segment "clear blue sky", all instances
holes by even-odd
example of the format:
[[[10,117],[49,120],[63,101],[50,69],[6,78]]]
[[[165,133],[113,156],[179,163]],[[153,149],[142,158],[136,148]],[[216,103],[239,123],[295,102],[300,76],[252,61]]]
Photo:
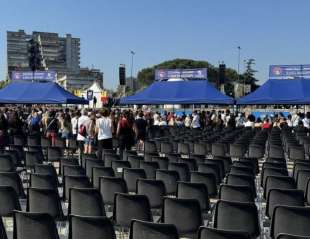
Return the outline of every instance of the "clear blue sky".
[[[220,1],[202,0],[59,0],[48,1],[38,0],[0,0],[0,79],[4,79],[6,68],[6,31],[24,29],[28,32],[37,31],[57,32],[61,34],[70,33],[74,36],[81,38],[81,66],[93,66],[100,69],[105,73],[106,87],[115,88],[118,83],[118,66],[121,62],[127,65],[127,75],[129,75],[130,63],[130,50],[135,50],[134,74],[145,67],[157,64],[162,61],[177,58],[188,58],[206,60],[215,65],[222,59],[230,67],[237,69],[237,46],[242,46],[241,58],[256,58],[257,77],[263,82],[268,78],[268,65],[273,64],[293,64],[310,63],[310,37],[309,18],[310,0],[261,0],[257,1],[241,0],[224,0]]]

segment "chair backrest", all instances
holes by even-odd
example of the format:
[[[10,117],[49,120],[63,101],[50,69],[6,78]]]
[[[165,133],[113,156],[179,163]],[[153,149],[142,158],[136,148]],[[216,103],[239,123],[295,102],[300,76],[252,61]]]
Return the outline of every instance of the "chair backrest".
[[[137,180],[141,178],[141,179],[145,179],[146,177],[145,171],[143,169],[135,168],[124,168],[123,171],[123,177],[126,182],[127,186],[128,192],[136,192]]]
[[[310,239],[310,236],[304,236],[294,235],[281,233],[277,235],[276,238],[277,239]]]
[[[157,162],[159,166],[159,169],[167,170],[168,169],[169,159],[167,157],[163,157],[155,156],[151,158],[152,162]]]
[[[63,196],[64,200],[68,200],[69,198],[69,190],[74,187],[77,188],[92,188],[92,186],[87,176],[73,176],[69,175],[64,177],[63,190]]]
[[[198,172],[207,173],[211,173],[215,175],[216,181],[219,184],[222,180],[221,175],[222,177],[221,172],[219,166],[219,165],[212,163],[201,163],[203,164],[198,164]]]
[[[219,200],[216,205],[214,223],[214,227],[218,229],[225,230],[234,230],[247,232],[252,237],[256,237],[260,235],[260,228],[259,224],[258,213],[255,203],[250,203],[234,202]]]
[[[179,174],[177,171],[165,170],[156,170],[156,180],[160,180],[164,182],[167,194],[175,194],[177,189],[177,181],[179,181]]]
[[[278,234],[283,233],[291,234],[295,235],[304,236],[310,236],[310,207],[304,207],[282,206],[276,206],[273,215],[270,230],[270,234],[271,238],[275,238]]]
[[[164,198],[164,203],[162,217],[164,223],[170,224],[174,224],[178,231],[180,236],[191,236],[196,233],[198,229],[202,224],[202,216],[199,201],[195,199],[190,199],[168,198]]]
[[[115,195],[114,204],[113,219],[114,217],[115,224],[123,228],[129,228],[131,223],[131,220],[134,219],[145,221],[152,221],[152,217],[150,205],[148,199],[145,195],[137,195],[139,194],[133,195],[120,193],[116,193]]]
[[[79,159],[74,157],[69,157],[71,158],[61,158],[59,162],[60,162],[59,169],[59,174],[62,175],[63,175],[63,167],[66,165],[77,165],[78,167],[79,163]]]
[[[198,239],[251,239],[250,235],[246,232],[239,231],[235,231],[221,230],[213,228],[205,227],[200,227],[198,234]]]
[[[254,202],[255,198],[255,193],[251,190],[254,190],[252,188],[248,186],[230,185],[226,184],[222,184],[220,187],[219,192],[219,199],[227,201],[247,202]]]
[[[304,195],[303,191],[299,190],[291,189],[282,189],[274,188],[269,190],[267,197],[266,210],[266,215],[271,218],[272,218],[273,213],[274,209],[277,205],[290,206],[304,206]]]
[[[116,239],[116,237],[113,225],[111,221],[106,217],[96,217],[84,216],[70,215],[69,220],[69,239],[96,239],[100,238],[109,239]]]
[[[243,174],[251,176],[255,176],[255,173],[252,167],[244,166],[237,166],[234,164],[233,164],[230,171],[231,174]]]
[[[63,177],[66,176],[77,176],[86,175],[85,169],[78,165],[64,165],[63,168]]]
[[[264,167],[261,174],[261,185],[264,189],[266,182],[266,178],[269,176],[288,176],[288,172],[287,169],[283,168],[268,167]]]
[[[123,169],[126,168],[131,168],[131,166],[129,162],[128,161],[118,160],[114,160],[116,161],[112,161],[112,166],[111,166],[113,169],[116,176],[121,177],[122,177],[123,173]]]
[[[0,186],[0,216],[3,217],[8,216],[12,216],[14,210],[21,210],[21,208],[17,193],[16,192],[13,187],[7,186]],[[3,222],[0,222],[0,235],[1,233],[1,223]],[[1,235],[0,237],[1,239]]]
[[[210,203],[209,199],[208,190],[205,184],[201,183],[180,182],[179,183],[178,181],[177,192],[177,198],[193,199],[197,199],[199,201],[200,207],[202,211],[208,211],[210,208]]]
[[[86,166],[85,167],[86,174],[91,180],[93,175],[93,167],[104,167],[104,161],[97,159],[86,159],[85,162]]]
[[[256,187],[254,177],[252,176],[240,174],[228,174],[227,179],[227,184],[232,185],[243,186],[247,186],[251,188],[254,193],[254,194],[256,198]]]
[[[151,162],[153,161],[149,162],[141,161],[140,164],[140,168],[144,170],[146,174],[146,177],[149,179],[155,179],[156,171],[158,168],[159,170],[159,166],[158,162]]]
[[[310,178],[310,169],[308,170],[299,170],[297,174],[297,188],[304,191],[305,193],[306,191],[306,189],[308,181]]]
[[[11,156],[10,155],[6,155],[2,154],[1,156],[0,154],[0,172],[15,172],[16,168],[16,166]]]
[[[310,168],[310,161],[308,162],[302,161],[304,162],[298,162],[298,161],[294,163],[293,173],[293,177],[295,180],[296,182],[297,180],[297,174],[299,170],[309,170]]]
[[[19,198],[25,198],[25,194],[22,182],[20,177],[17,172],[1,172],[0,175],[0,186],[9,186],[13,187]]]
[[[170,170],[178,172],[180,181],[189,181],[190,179],[190,171],[189,166],[185,163],[181,163],[177,162],[175,163],[169,163],[168,168],[168,170]]]
[[[132,220],[131,224],[130,231],[129,239],[143,239],[147,238],[158,239],[177,239],[179,238],[178,233],[176,228],[173,224],[155,223],[136,220]]]
[[[31,175],[30,173],[30,187],[36,188],[40,188],[57,190],[57,186],[58,184],[56,180],[58,180],[52,176],[52,175],[47,174],[33,173],[32,173]]]
[[[56,220],[62,220],[64,219],[64,215],[62,209],[60,198],[57,191],[52,189],[32,188],[28,188],[27,199],[27,211],[29,212],[42,213],[46,213],[53,217]]]
[[[27,151],[25,155],[25,166],[28,168],[34,168],[35,164],[42,164],[44,159],[44,157],[42,153],[35,152],[31,152]]]
[[[68,214],[78,215],[83,216],[106,216],[104,204],[102,197],[100,193],[97,189],[89,188],[70,188],[69,193],[69,201]]]
[[[149,198],[150,207],[153,209],[162,208],[163,198],[166,194],[166,190],[163,181],[159,180],[142,179],[138,179],[137,182],[137,194],[141,195],[145,195]]]
[[[36,164],[35,167],[35,173],[42,174],[47,174],[53,176],[58,182],[57,176],[58,178],[57,173],[55,167],[51,164]]]
[[[106,176],[113,177],[115,176],[114,171],[111,167],[93,167],[92,170],[92,181],[94,188],[100,189],[99,188],[99,178],[102,176]]]
[[[114,201],[115,193],[127,193],[128,191],[126,183],[124,179],[123,178],[103,176],[99,178],[99,184],[100,192],[103,198],[104,203],[107,205],[114,205]]]
[[[217,194],[217,189],[216,178],[214,174],[198,172],[191,172],[191,178],[190,182],[197,183],[201,183],[205,184],[208,190],[209,196],[211,198],[216,196]]]
[[[140,163],[145,159],[141,156],[128,156],[128,160],[132,168],[140,168]]]
[[[48,214],[44,213],[33,213],[16,211],[14,214],[14,224],[13,239],[27,239],[42,238],[43,234],[45,239],[59,239],[58,232],[53,217]]]
[[[292,177],[286,176],[268,176],[266,179],[266,183],[265,185],[263,197],[266,198],[270,189],[276,188],[283,189],[296,189],[296,185],[294,180]]]

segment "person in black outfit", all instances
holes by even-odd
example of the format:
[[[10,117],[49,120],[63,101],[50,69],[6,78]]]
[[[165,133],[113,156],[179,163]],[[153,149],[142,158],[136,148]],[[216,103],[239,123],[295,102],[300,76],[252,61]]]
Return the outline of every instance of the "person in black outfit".
[[[136,137],[137,143],[137,149],[139,150],[143,150],[144,146],[144,142],[146,137],[146,133],[147,123],[145,119],[143,118],[144,116],[142,110],[141,112],[139,112],[138,117],[135,121],[134,124],[134,129]]]

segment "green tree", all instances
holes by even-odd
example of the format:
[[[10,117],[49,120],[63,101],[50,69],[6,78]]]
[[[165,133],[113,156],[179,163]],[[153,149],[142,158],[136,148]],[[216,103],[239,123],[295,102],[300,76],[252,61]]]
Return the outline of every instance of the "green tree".
[[[4,81],[0,81],[0,89],[1,89],[8,85],[10,82],[9,80],[2,80]]]
[[[242,78],[242,83],[244,82],[246,84],[250,84],[251,86],[255,86],[257,81],[259,81],[255,78],[255,74],[257,71],[253,69],[253,67],[255,64],[255,59],[251,58],[252,59],[245,60],[245,68],[246,68]]]

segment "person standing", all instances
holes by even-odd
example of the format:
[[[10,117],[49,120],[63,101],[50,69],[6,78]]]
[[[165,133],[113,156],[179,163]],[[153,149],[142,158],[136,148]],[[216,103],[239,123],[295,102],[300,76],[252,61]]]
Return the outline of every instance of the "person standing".
[[[77,139],[78,127],[78,118],[81,116],[79,111],[75,112],[77,113],[73,113],[71,120],[72,134],[73,139]]]
[[[83,151],[84,145],[87,135],[87,127],[90,121],[89,117],[87,116],[87,112],[88,111],[84,110],[81,112],[81,116],[78,119],[78,125],[77,123],[78,128],[77,135],[77,140],[79,145],[80,153],[84,152]]]
[[[126,111],[127,112],[123,112],[119,120],[117,128],[117,132],[116,134],[119,140],[120,155],[122,156],[124,149],[129,150],[130,150],[134,140],[132,130],[133,132],[133,126],[131,123],[130,117],[130,113]]]
[[[109,117],[109,113],[107,109],[105,109],[100,113],[100,117],[97,120],[96,124],[96,128],[98,143],[98,148],[99,154],[100,156],[103,150],[104,149],[111,149],[113,148],[112,141],[112,128],[113,126],[111,118]]]
[[[144,149],[144,143],[146,136],[147,126],[147,122],[144,118],[143,111],[139,112],[138,116],[134,123],[134,129],[136,137],[137,143],[137,147],[138,151],[140,151]]]
[[[47,119],[46,133],[46,137],[51,140],[51,145],[54,146],[55,146],[57,135],[59,128],[59,123],[57,118],[56,117],[56,112],[52,110],[52,111],[49,112],[49,117]]]
[[[87,134],[86,139],[84,145],[84,154],[92,154],[93,146],[95,142],[96,132],[96,116],[94,112],[92,112],[89,117],[89,122],[86,126],[86,130]]]

